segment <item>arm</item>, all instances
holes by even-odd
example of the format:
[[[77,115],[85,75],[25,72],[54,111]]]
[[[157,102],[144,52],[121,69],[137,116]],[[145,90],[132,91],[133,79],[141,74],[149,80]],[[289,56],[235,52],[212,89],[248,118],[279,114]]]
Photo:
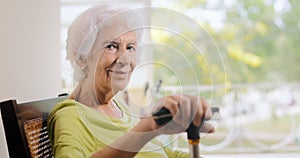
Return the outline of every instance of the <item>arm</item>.
[[[134,157],[145,144],[156,136],[159,135],[157,132],[153,132],[153,130],[158,127],[155,126],[157,126],[153,118],[153,117],[142,118],[141,120],[132,130],[120,138],[110,145],[96,152],[92,155],[92,158],[114,158],[119,157],[126,158],[130,158]],[[134,143],[129,143],[131,142],[136,142]]]
[[[207,103],[204,100],[194,96],[170,96],[162,99],[162,101],[158,103],[158,107],[164,107],[168,109],[172,113],[173,119],[171,122],[161,127],[156,124],[153,117],[148,117],[143,119],[128,133],[113,143],[109,146],[96,152],[91,158],[100,158],[104,157],[107,158],[120,157],[129,158],[134,157],[145,144],[153,138],[161,134],[170,134],[184,132],[187,128],[193,121],[194,125],[200,126],[202,121],[201,120],[205,118],[210,118],[212,115]],[[188,154],[176,151],[165,150],[169,157],[175,157],[179,158],[188,157],[190,156]],[[209,133],[214,131],[214,127],[209,124],[204,123],[201,131]]]
[[[54,114],[56,115],[51,115],[48,124],[50,137],[55,158],[78,158],[97,157],[101,158],[103,157],[107,158],[114,157],[134,157],[143,146],[149,141],[153,138],[158,135],[158,133],[152,132],[146,132],[148,131],[152,131],[152,127],[148,125],[156,125],[152,117],[144,118],[129,132],[117,139],[110,145],[101,147],[98,151],[95,152],[96,145],[94,139],[94,135],[91,135],[91,133],[87,132],[85,124],[82,122],[81,118],[76,115],[75,108],[71,107],[69,108],[64,108]]]

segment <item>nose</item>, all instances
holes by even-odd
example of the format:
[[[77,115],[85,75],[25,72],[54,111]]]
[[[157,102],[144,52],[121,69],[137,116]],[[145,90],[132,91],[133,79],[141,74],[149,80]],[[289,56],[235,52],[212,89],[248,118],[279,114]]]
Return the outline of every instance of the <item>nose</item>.
[[[119,49],[117,60],[117,64],[119,64],[123,66],[130,65],[133,61],[135,57],[131,53],[126,50],[126,48],[124,49]]]

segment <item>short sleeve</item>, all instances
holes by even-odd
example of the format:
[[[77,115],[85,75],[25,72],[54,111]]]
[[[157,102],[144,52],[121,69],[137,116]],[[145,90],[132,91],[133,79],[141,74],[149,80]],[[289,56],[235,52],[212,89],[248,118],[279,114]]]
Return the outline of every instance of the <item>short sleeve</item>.
[[[94,143],[88,133],[85,126],[72,107],[66,107],[56,112],[51,118],[50,131],[52,138],[50,137],[53,149],[53,153],[55,158],[83,158],[92,156],[93,149],[89,148]]]

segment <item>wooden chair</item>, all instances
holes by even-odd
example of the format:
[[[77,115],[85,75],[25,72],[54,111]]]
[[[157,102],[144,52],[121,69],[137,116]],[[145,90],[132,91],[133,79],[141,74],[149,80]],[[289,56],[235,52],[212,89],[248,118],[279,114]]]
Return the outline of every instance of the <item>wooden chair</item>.
[[[18,104],[15,100],[8,100],[0,103],[1,114],[7,143],[8,151],[10,158],[49,158],[53,157],[52,150],[50,143],[50,140],[48,136],[47,125],[47,118],[49,113],[56,103],[64,100],[67,96],[63,95],[63,96],[60,95],[59,97],[50,99],[36,101]]]

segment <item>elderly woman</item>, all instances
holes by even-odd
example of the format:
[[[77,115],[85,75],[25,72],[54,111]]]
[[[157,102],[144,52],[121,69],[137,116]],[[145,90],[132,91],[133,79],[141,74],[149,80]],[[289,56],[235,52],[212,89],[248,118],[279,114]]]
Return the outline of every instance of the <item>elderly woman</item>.
[[[125,104],[113,98],[118,92],[126,88],[130,77],[135,67],[138,54],[137,48],[142,36],[142,17],[138,10],[127,9],[124,5],[113,4],[115,5],[103,5],[92,8],[81,14],[71,25],[68,31],[67,48],[67,57],[73,65],[74,69],[74,77],[78,84],[68,99],[56,105],[50,114],[48,120],[49,133],[54,153],[55,158],[63,157],[78,158],[86,157],[99,158],[125,158],[134,157],[149,158],[178,157],[188,157],[189,154],[171,150],[167,147],[162,145],[155,137],[164,134],[171,134],[184,132],[191,123],[199,127],[203,118],[210,118],[211,114],[205,101],[194,96],[182,95],[173,95],[164,97],[157,102],[156,109],[163,107],[167,108],[173,116],[173,120],[169,123],[163,126],[158,126],[152,116],[141,118],[137,118],[131,115]],[[203,132],[213,132],[214,128],[208,124],[204,124]]]

